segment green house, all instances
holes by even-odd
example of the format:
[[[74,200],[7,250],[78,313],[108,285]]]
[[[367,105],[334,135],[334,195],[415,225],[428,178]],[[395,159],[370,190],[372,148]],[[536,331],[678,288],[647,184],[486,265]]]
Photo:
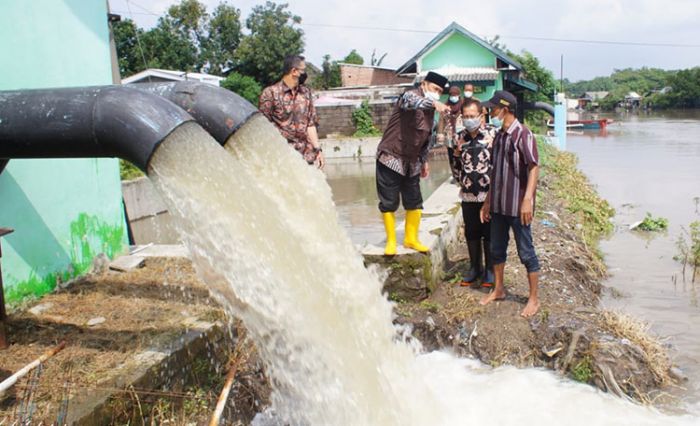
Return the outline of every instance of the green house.
[[[10,303],[18,302],[29,296],[38,296],[51,290],[61,281],[85,272],[97,254],[104,253],[111,257],[128,249],[126,225],[123,210],[118,160],[110,158],[90,159],[13,159],[8,162],[0,158],[0,227],[13,228],[14,232],[0,238],[5,299]],[[0,63],[1,74],[0,90],[12,90],[103,85],[112,84],[115,79],[110,41],[107,4],[105,0],[7,0],[2,2],[0,17]]]
[[[471,83],[475,88],[475,96],[481,100],[488,100],[496,90],[507,90],[515,94],[522,103],[524,91],[538,91],[538,86],[534,83],[525,79],[523,75],[523,67],[501,50],[491,45],[455,22],[452,22],[413,57],[397,69],[397,74],[405,76],[413,76],[416,82],[422,81],[427,72],[432,71],[437,72],[447,77],[452,85],[462,86],[467,83]]]

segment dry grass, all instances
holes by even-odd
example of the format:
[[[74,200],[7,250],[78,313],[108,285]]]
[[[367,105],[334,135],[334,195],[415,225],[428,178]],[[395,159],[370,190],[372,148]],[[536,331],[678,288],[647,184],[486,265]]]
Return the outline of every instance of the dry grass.
[[[649,332],[649,325],[633,317],[623,313],[611,311],[602,311],[603,326],[619,338],[625,338],[637,346],[643,351],[646,362],[655,379],[659,385],[669,384],[671,379],[668,373],[671,365],[668,355],[661,342]]]
[[[483,307],[478,302],[477,297],[470,293],[465,291],[455,292],[452,288],[448,288],[449,301],[445,305],[440,311],[447,321],[451,323],[460,322],[473,317],[483,311]]]

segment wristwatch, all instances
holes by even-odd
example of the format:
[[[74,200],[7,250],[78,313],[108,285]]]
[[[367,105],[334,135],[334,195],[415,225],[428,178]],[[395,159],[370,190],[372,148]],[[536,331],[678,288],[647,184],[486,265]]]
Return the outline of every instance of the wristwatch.
[[[318,153],[322,152],[322,149],[319,145],[319,147],[314,147],[313,150],[314,153]]]

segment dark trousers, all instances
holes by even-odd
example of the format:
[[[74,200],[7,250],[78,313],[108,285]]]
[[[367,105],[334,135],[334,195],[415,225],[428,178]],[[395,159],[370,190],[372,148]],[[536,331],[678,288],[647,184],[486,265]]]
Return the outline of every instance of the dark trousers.
[[[522,225],[520,217],[507,216],[495,213],[491,213],[491,245],[492,261],[494,265],[505,263],[507,256],[507,251],[509,240],[509,230],[512,229],[515,238],[517,251],[521,262],[526,268],[528,273],[537,272],[541,269],[534,247],[530,225]]]
[[[395,212],[398,208],[400,199],[405,210],[422,209],[422,197],[420,187],[420,176],[418,175],[412,177],[404,176],[394,171],[377,161],[376,166],[376,183],[379,202],[379,209],[382,213],[387,212]]]
[[[480,219],[480,211],[483,204],[482,202],[462,202],[461,204],[464,223],[465,241],[490,240],[490,222],[482,223]]]

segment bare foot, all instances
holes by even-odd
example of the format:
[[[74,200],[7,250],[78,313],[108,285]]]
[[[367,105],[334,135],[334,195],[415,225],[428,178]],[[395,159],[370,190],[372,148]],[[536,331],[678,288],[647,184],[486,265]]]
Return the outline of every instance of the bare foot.
[[[493,290],[493,291],[483,298],[480,302],[481,305],[486,305],[494,301],[504,300],[506,295],[504,290],[500,290],[502,291],[497,292],[497,290]]]
[[[528,303],[527,303],[525,307],[521,313],[521,316],[527,318],[531,317],[536,314],[540,306],[540,303],[538,299],[529,298]]]

